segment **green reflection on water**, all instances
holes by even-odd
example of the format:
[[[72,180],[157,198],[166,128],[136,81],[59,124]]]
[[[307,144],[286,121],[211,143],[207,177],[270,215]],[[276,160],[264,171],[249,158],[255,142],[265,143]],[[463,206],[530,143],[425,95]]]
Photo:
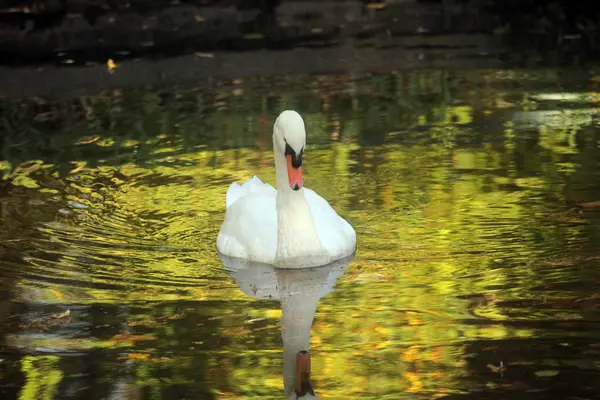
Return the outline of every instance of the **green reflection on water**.
[[[592,379],[597,373],[593,360],[597,355],[599,217],[595,207],[576,205],[600,200],[596,81],[572,84],[555,71],[407,71],[383,75],[299,77],[279,77],[226,84],[212,91],[189,88],[167,91],[115,92],[62,101],[35,99],[0,104],[3,179],[0,190],[0,281],[6,292],[0,299],[0,321],[7,345],[0,376],[9,383],[0,394],[76,397],[83,393],[128,393],[150,398],[186,396],[198,398],[281,398],[282,390],[281,310],[277,300],[253,300],[241,291],[219,262],[214,243],[224,211],[224,194],[230,182],[257,175],[273,185],[275,178],[270,147],[272,122],[282,107],[295,108],[305,116],[309,137],[305,171],[307,185],[323,196],[357,229],[358,254],[332,292],[321,299],[312,329],[313,381],[322,398],[390,398],[485,392],[560,391],[559,381],[538,380],[532,371],[557,370],[565,382],[574,374]],[[509,366],[502,375],[493,369],[500,361]],[[70,319],[52,318],[70,308]],[[600,393],[595,383],[581,393]],[[12,350],[36,355],[11,355]]]
[[[19,399],[23,400],[42,399],[46,400],[54,398],[56,395],[58,385],[62,379],[63,375],[58,366],[59,357],[53,356],[25,356],[21,363],[22,369],[26,376],[26,382],[20,394]]]

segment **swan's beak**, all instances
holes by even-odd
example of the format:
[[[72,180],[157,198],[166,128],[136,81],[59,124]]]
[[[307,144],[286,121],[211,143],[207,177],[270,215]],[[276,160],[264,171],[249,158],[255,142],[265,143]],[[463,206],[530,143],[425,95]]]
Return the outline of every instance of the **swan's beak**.
[[[288,178],[290,187],[294,190],[298,190],[303,187],[302,166],[302,161],[301,157],[294,154],[286,154]]]
[[[307,351],[301,351],[297,353],[296,360],[296,383],[295,390],[298,397],[301,397],[308,393],[314,396],[314,391],[312,388],[310,381],[310,374],[311,370],[310,355]]]

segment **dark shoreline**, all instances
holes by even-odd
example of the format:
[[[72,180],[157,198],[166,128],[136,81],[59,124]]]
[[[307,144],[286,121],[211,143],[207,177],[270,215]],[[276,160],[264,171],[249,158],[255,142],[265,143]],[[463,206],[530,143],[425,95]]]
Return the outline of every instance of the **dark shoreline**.
[[[5,99],[34,96],[68,97],[111,89],[141,86],[210,85],[212,81],[284,74],[322,74],[364,72],[387,72],[398,69],[430,68],[453,69],[579,67],[600,61],[600,27],[592,26],[599,5],[575,8],[542,0],[504,1],[502,7],[496,0],[445,0],[441,1],[389,0],[385,2],[332,0],[319,2],[302,0],[260,1],[175,1],[168,3],[146,0],[119,3],[93,2],[87,0],[30,2],[0,0],[0,97]],[[118,67],[110,74],[106,64],[108,59],[114,60]]]

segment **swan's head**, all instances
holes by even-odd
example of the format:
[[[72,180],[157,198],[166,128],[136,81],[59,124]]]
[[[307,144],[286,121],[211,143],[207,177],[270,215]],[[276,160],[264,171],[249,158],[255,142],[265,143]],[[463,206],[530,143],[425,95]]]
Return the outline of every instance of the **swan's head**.
[[[294,190],[298,190],[303,187],[302,167],[302,158],[306,141],[306,135],[304,122],[302,118],[296,111],[290,110],[286,110],[281,113],[275,122],[273,132],[274,152],[284,155],[286,160],[289,186]]]

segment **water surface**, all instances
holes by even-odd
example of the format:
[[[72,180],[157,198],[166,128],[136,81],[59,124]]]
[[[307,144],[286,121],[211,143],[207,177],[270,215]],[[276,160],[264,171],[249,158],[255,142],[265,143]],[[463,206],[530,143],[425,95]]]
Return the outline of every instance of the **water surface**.
[[[221,263],[214,247],[230,182],[257,176],[274,185],[270,127],[280,110],[293,107],[304,115],[309,136],[304,165],[306,185],[325,197],[357,230],[358,250],[355,259],[335,278],[306,284],[321,293],[310,334],[313,384],[320,399],[464,398],[597,398],[600,394],[600,202],[599,81],[591,71],[522,70],[450,71],[399,71],[385,75],[289,76],[222,82],[212,87],[116,91],[66,100],[34,98],[0,103],[1,168],[0,210],[0,398],[185,398],[206,399],[283,398],[282,307],[264,276],[241,280]]]

